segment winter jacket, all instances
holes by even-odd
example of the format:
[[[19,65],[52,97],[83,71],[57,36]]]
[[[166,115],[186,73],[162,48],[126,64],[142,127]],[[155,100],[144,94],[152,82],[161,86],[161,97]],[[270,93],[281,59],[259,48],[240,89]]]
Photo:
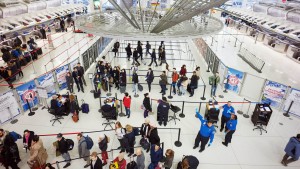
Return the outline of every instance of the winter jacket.
[[[87,147],[87,143],[84,137],[80,137],[82,138],[78,141],[78,149],[79,157],[86,157],[83,159],[87,160],[89,155],[90,155],[90,152]]]
[[[179,78],[179,75],[178,74],[173,72],[172,75],[172,82],[177,82]]]
[[[187,71],[186,68],[181,67],[181,69],[179,73],[182,77],[183,76],[186,75]]]
[[[209,84],[213,86],[216,86],[220,81],[220,77],[218,76],[210,76],[209,79]]]
[[[72,77],[73,77],[76,84],[83,81],[82,80],[81,78],[82,76],[81,72],[77,71],[73,71],[72,73]],[[78,77],[79,77],[79,78],[78,79]]]
[[[71,83],[73,86],[74,82],[73,77],[71,76],[67,76],[65,77],[66,79],[67,86],[71,86]]]
[[[133,58],[136,59],[138,58],[138,51],[134,51],[133,54]]]
[[[105,134],[105,138],[101,140],[98,144],[99,145],[99,149],[102,151],[107,151],[108,145],[107,146],[108,139],[107,141],[107,137]]]
[[[129,97],[124,97],[123,99],[123,103],[126,108],[130,108],[131,102],[131,98]]]
[[[132,82],[135,84],[139,82],[138,77],[138,76],[135,72],[132,76]]]
[[[32,146],[30,150],[30,156],[28,160],[28,161],[32,162],[34,161],[38,162],[39,166],[41,166],[45,164],[46,164],[46,163],[48,156],[48,155],[45,148],[44,149],[43,143],[41,139],[39,139],[39,141],[33,145]]]
[[[141,151],[141,155],[138,155],[136,161],[137,165],[137,169],[145,169],[145,157],[143,151]]]
[[[33,131],[29,131],[30,134],[28,139],[28,143],[27,144],[26,141],[25,135],[23,135],[23,144],[25,144],[26,143],[28,148],[29,149],[30,149],[33,137],[34,137],[34,132]]]
[[[126,73],[124,72],[122,73],[121,71],[120,76],[120,86],[126,86]]]
[[[140,130],[140,133],[142,137],[147,136],[148,133],[150,129],[150,125],[145,123],[143,123]]]
[[[286,153],[287,154],[293,158],[294,160],[298,160],[300,155],[300,141],[295,137],[294,137],[290,138],[290,139],[284,150]]]
[[[131,57],[132,53],[131,47],[127,46],[125,49],[128,56],[129,54]]]
[[[97,159],[95,162],[91,160],[91,164],[90,162],[91,166],[90,164],[90,169],[102,169],[103,168],[102,163],[102,162],[98,156]]]
[[[152,70],[151,72],[147,72],[146,79],[146,80],[148,83],[152,83],[154,79],[154,75]]]
[[[154,59],[156,59],[156,52],[152,52],[151,54],[151,58]]]
[[[155,144],[160,144],[160,137],[158,135],[157,128],[153,128],[155,129],[149,130],[148,134],[149,142],[152,144],[150,145]]]
[[[58,142],[58,151],[62,154],[69,152],[68,151],[68,147],[69,149],[68,144],[64,137],[59,141]]]
[[[170,104],[166,102],[162,101],[161,101],[158,106],[157,111],[162,114],[168,114],[170,108]]]
[[[6,63],[10,61],[12,57],[10,53],[9,52],[5,52],[4,54],[3,52],[2,59],[5,61],[3,62],[7,62]]]
[[[123,158],[120,162],[118,157],[116,157],[113,161],[114,163],[117,162],[119,167],[118,169],[126,169],[126,160],[124,159]]]
[[[146,110],[151,111],[152,111],[152,108],[150,102],[150,98],[149,97],[145,97],[143,101],[143,106],[144,106]]]
[[[165,74],[161,74],[163,75],[160,75],[161,80],[159,82],[160,85],[167,85],[167,76]]]
[[[135,135],[133,131],[129,133],[126,133],[124,137],[128,140],[125,140],[128,142],[128,146],[127,144],[128,148],[131,148],[132,144],[134,146],[135,139]]]
[[[160,160],[161,160],[163,156],[163,152],[161,148],[159,150],[155,151],[155,145],[152,145],[151,148],[150,156],[151,158],[151,163],[155,165],[153,166],[156,166]]]
[[[197,75],[193,75],[191,78],[190,85],[190,87],[195,89],[196,87],[197,89],[198,83],[198,79]]]

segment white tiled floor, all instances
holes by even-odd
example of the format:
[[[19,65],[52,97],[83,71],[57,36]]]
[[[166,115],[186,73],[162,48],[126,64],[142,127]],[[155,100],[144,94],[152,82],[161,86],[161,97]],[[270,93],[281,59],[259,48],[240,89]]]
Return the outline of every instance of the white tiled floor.
[[[181,121],[175,125],[174,122],[169,122],[166,128],[181,128],[181,135],[180,140],[182,143],[182,147],[177,147],[173,144],[177,139],[178,130],[162,129],[158,130],[161,140],[165,145],[165,149],[171,148],[175,151],[174,168],[176,168],[177,164],[183,155],[193,155],[197,156],[200,162],[199,168],[210,169],[276,169],[287,168],[280,165],[281,158],[284,154],[283,150],[285,145],[290,137],[295,135],[300,129],[300,120],[292,116],[292,120],[283,116],[282,113],[275,111],[267,128],[268,133],[260,135],[258,131],[252,131],[254,127],[250,120],[238,115],[239,120],[237,130],[233,137],[232,143],[226,148],[221,143],[224,138],[224,133],[217,132],[213,144],[202,153],[192,149],[195,137],[199,129],[200,124],[199,120],[194,117],[195,109],[200,104],[186,103],[184,110],[185,118],[180,118]],[[47,134],[56,133],[93,131],[98,130],[103,130],[101,114],[98,113],[99,103],[99,99],[93,99],[93,95],[88,92],[83,93],[76,93],[79,100],[84,99],[90,106],[90,114],[80,114],[80,119],[78,123],[74,123],[71,118],[71,115],[62,120],[62,124],[57,123],[53,127],[50,122],[51,116],[46,110],[38,109],[33,117],[27,116],[28,112],[18,117],[18,123],[14,124],[6,123],[0,127],[4,129],[21,133],[26,129],[32,130],[39,134]],[[132,112],[131,118],[119,117],[118,119],[123,125],[130,124],[134,126],[139,126],[144,122],[143,113],[140,109],[143,97],[143,93],[138,93],[141,95],[138,99],[133,97]],[[49,155],[48,162],[62,161],[62,157],[55,157],[54,150],[52,143],[57,139],[53,136],[41,137]],[[203,86],[196,90],[195,96],[191,98],[187,95],[181,97],[175,95],[172,101],[191,101],[195,102],[200,101],[202,94]],[[205,64],[200,57],[195,57],[195,64],[201,66],[201,74],[206,84],[209,74],[205,70]],[[19,165],[22,169],[28,168],[26,162],[28,155],[22,149],[22,144],[19,139],[18,143],[22,161]],[[131,63],[126,62],[126,58],[117,58],[113,60],[113,65],[118,64],[125,68],[131,68]],[[120,145],[113,132],[104,132],[111,137],[111,142],[108,149],[116,148]],[[218,101],[240,101],[243,99],[231,93],[227,93],[224,99],[218,98]],[[74,169],[82,169],[85,164],[83,160],[75,160],[69,168]],[[186,61],[184,62],[176,60],[174,65],[178,70],[183,63],[188,64],[188,71],[192,71],[193,63]],[[154,99],[160,98],[158,86],[154,86],[150,96]],[[153,122],[156,118],[156,112],[155,108],[157,104],[153,101],[153,106],[155,114],[149,116]],[[99,133],[93,133],[88,135],[92,137],[95,143],[97,142]],[[72,158],[78,157],[76,144],[75,148],[71,152]],[[300,168],[300,162],[295,162],[288,168]],[[242,108],[240,104],[233,104],[237,111]],[[119,99],[123,96],[113,88],[112,93],[117,93]],[[113,154],[109,154],[110,158],[115,157],[118,152],[114,150]],[[96,144],[95,144],[92,151],[100,152]],[[149,154],[146,154],[147,165],[150,161]],[[131,91],[131,84],[127,88],[130,94],[133,95]],[[179,58],[179,54],[174,52],[174,58]],[[75,140],[75,135],[65,136]],[[91,90],[91,83],[88,84],[87,91]],[[148,66],[141,66],[140,69],[146,70]],[[203,115],[204,109],[204,104],[202,104],[201,112]],[[161,66],[153,69],[158,70],[162,70]],[[147,86],[144,84],[144,91],[147,92]],[[182,103],[173,103],[181,107]],[[249,114],[252,114],[253,107],[252,105]],[[208,91],[205,98],[209,98]],[[95,71],[91,67],[90,72]],[[24,74],[30,74],[29,70]],[[246,111],[245,105],[242,110]],[[186,47],[182,47],[185,52]],[[194,56],[199,56],[194,52]],[[143,82],[143,77],[139,79]],[[141,137],[137,137],[138,142]],[[120,55],[124,57],[125,53]],[[62,94],[67,91],[61,91]],[[64,166],[63,162],[60,167]],[[174,114],[170,111],[170,115]],[[172,62],[171,67],[174,67]],[[208,87],[207,91],[211,90]]]

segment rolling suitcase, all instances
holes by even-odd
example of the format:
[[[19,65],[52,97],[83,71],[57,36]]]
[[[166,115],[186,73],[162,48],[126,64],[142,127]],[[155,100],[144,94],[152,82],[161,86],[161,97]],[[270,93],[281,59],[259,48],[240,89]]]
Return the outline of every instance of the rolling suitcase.
[[[97,93],[95,90],[94,93],[94,98],[99,98],[100,96],[100,89],[98,89]]]
[[[89,113],[89,105],[88,104],[83,101],[85,100],[82,100],[82,106],[81,104],[82,113],[87,113],[85,114]]]
[[[43,55],[42,48],[37,48],[37,53],[38,55],[42,55],[42,53]]]
[[[138,84],[138,90],[142,92],[143,90],[143,86],[140,84]]]

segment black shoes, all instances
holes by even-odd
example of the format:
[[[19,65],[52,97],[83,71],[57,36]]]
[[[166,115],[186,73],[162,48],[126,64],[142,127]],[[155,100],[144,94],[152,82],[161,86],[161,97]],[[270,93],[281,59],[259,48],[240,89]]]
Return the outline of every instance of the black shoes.
[[[91,165],[87,164],[83,167],[86,168],[90,166]]]
[[[199,151],[200,153],[204,151],[205,150],[201,150],[201,148]]]
[[[127,156],[130,157],[134,154],[132,153],[131,153]]]
[[[199,146],[194,146],[193,149],[195,149]]]
[[[224,142],[222,142],[223,145],[227,147],[229,147],[227,146],[229,145]]]
[[[62,168],[66,168],[70,166],[71,164],[72,163],[68,163]]]

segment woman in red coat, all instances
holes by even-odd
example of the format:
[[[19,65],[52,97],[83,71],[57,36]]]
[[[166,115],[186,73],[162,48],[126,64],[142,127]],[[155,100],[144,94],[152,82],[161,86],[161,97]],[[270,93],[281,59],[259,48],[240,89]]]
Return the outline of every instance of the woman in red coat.
[[[117,156],[119,157],[116,157],[113,161],[113,163],[117,163],[118,164],[118,168],[121,169],[126,169],[126,160],[124,159],[124,155],[125,154],[121,153]]]
[[[131,114],[130,110],[131,102],[131,96],[128,96],[130,95],[126,92],[124,97],[123,100],[123,104],[125,108],[126,111],[126,115],[129,119],[130,116],[130,112]]]
[[[186,67],[186,65],[182,65],[180,72],[179,72],[181,76],[185,76],[187,72]]]

